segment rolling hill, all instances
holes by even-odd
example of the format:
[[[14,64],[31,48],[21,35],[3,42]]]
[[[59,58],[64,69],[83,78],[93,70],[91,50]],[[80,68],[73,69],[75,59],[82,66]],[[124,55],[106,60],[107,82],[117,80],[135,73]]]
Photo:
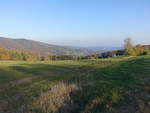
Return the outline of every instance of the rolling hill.
[[[0,37],[0,47],[4,48],[17,50],[22,51],[28,52],[33,54],[42,56],[43,54],[43,56],[54,55],[73,55],[82,56],[97,53],[91,50],[85,49],[72,48],[74,47],[61,46],[53,45],[37,41],[30,40],[24,39],[12,39],[8,38]]]

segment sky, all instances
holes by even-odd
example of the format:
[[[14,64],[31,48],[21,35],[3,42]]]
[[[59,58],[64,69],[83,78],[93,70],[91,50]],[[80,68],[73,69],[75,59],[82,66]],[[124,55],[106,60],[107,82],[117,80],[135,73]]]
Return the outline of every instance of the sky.
[[[23,38],[40,41],[52,44],[74,46],[86,46],[84,47],[91,46],[95,47],[102,46],[122,46],[125,38],[131,37],[134,44],[150,44],[150,0],[0,0],[0,37],[17,38]]]

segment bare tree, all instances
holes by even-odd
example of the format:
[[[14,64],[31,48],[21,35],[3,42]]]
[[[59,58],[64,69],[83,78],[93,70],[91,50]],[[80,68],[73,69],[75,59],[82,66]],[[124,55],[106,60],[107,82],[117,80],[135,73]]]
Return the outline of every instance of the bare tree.
[[[129,37],[125,39],[124,42],[124,47],[125,49],[129,49],[133,47],[131,38]]]

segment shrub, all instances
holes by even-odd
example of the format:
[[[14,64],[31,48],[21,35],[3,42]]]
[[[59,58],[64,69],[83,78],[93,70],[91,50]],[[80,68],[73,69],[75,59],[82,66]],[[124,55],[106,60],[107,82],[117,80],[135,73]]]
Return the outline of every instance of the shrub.
[[[126,49],[125,51],[125,55],[129,55],[136,56],[144,55],[148,53],[149,49],[147,51],[147,48],[142,47],[144,46],[138,45],[132,48]]]
[[[117,103],[122,99],[121,93],[117,90],[112,90],[111,93],[111,99],[112,103],[116,104]]]
[[[77,90],[77,86],[74,84],[68,84],[62,83],[58,83],[58,84],[51,87],[49,91],[41,93],[41,95],[32,102],[31,105],[29,105],[27,109],[24,109],[26,110],[22,112],[25,113],[54,113],[59,112],[60,108],[64,106],[64,102],[66,101],[70,101],[69,98],[70,100],[70,95],[69,95],[72,91]]]

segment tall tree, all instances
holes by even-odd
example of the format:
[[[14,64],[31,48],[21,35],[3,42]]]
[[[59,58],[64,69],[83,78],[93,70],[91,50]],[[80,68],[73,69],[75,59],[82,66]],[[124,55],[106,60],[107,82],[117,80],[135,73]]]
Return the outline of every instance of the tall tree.
[[[133,48],[132,41],[130,37],[129,37],[125,39],[124,42],[125,55],[134,55],[135,53],[134,49]]]
[[[125,39],[124,42],[124,47],[127,51],[127,49],[131,49],[133,47],[132,43],[132,39],[129,37]]]

